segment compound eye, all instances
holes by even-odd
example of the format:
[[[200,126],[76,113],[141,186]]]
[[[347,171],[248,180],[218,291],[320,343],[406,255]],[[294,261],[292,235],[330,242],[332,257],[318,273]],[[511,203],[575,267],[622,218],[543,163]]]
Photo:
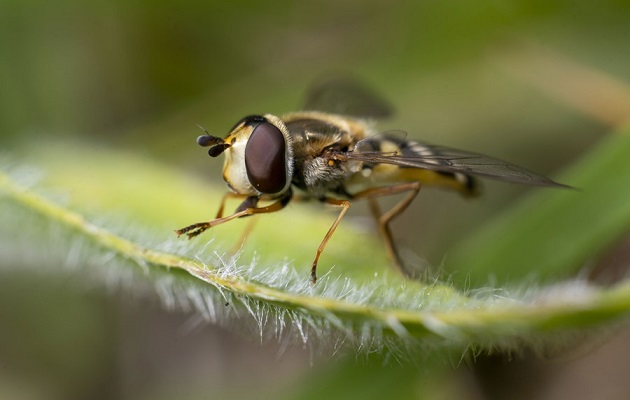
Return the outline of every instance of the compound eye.
[[[281,131],[269,122],[262,122],[255,127],[247,143],[245,150],[245,164],[248,178],[250,182],[259,192],[267,194],[274,194],[279,192],[286,186],[287,178],[286,141]]]

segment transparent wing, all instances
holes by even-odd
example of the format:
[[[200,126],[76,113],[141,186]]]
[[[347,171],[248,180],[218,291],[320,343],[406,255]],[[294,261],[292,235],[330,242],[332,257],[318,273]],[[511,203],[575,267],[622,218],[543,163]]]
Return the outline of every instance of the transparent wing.
[[[303,110],[310,111],[319,111],[356,117],[383,118],[393,115],[393,110],[390,104],[357,79],[346,76],[329,76],[320,79],[313,84],[307,94]]]
[[[410,141],[403,141],[389,137],[385,139],[391,142],[395,140],[400,141],[398,150],[390,152],[376,151],[375,139],[367,139],[358,143],[355,151],[343,153],[339,157],[371,163],[379,163],[390,164],[410,168],[418,168],[446,172],[456,172],[523,184],[538,186],[570,188],[568,186],[558,183],[542,175],[508,162],[481,154],[445,147]]]

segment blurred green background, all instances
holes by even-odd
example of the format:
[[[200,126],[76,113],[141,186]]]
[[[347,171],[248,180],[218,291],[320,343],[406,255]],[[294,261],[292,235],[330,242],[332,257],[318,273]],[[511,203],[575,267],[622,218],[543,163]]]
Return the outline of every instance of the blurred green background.
[[[383,129],[402,128],[412,137],[497,156],[550,175],[578,157],[620,121],[614,111],[576,107],[570,100],[572,85],[584,85],[545,67],[547,61],[563,60],[611,80],[613,86],[623,91],[630,78],[630,4],[626,1],[370,1],[263,2],[137,1],[3,1],[0,5],[0,152],[14,154],[41,141],[77,142],[134,153],[211,181],[220,182],[220,162],[210,162],[194,143],[199,124],[220,137],[243,115],[268,112],[279,114],[298,109],[308,84],[325,73],[346,72],[361,77],[396,106],[397,116],[382,123]],[[427,380],[427,371],[356,367],[353,359],[330,365],[319,359],[312,368],[310,349],[289,349],[278,359],[278,344],[259,344],[219,328],[195,324],[195,316],[164,312],[154,299],[112,296],[70,277],[34,276],[3,260],[0,273],[0,398],[64,399],[77,398],[224,398],[228,395],[247,397],[330,398],[395,396],[401,398],[501,398],[501,392],[488,376],[497,373],[496,363],[460,369],[438,364]],[[426,257],[431,264],[439,266],[451,244],[528,189],[485,181],[486,196],[472,203],[440,191],[423,192],[404,221],[395,224],[395,235],[412,250],[411,257]],[[572,394],[571,378],[613,394],[629,393],[628,383],[613,373],[601,378],[593,367],[585,372],[573,364],[561,365],[558,379],[522,383],[525,398]],[[516,363],[515,376],[533,365]],[[557,95],[555,84],[566,89],[567,96]],[[556,370],[533,363],[534,370]],[[25,153],[24,162],[38,164]],[[361,205],[353,217],[360,221]]]

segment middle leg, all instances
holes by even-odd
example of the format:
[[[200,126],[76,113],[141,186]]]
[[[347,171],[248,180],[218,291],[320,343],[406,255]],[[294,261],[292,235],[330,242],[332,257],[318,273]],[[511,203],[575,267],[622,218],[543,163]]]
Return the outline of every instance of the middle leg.
[[[341,200],[325,198],[323,201],[328,204],[336,206],[343,207],[336,219],[331,226],[319,246],[317,251],[316,256],[312,264],[311,271],[311,280],[314,285],[317,280],[316,270],[319,259],[329,240],[332,236],[340,222],[348,210],[351,204],[350,200]]]

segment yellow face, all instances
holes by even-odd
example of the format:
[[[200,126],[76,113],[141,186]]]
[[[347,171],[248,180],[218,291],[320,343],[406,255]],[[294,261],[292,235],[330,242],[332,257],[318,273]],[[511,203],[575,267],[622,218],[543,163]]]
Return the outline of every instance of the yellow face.
[[[293,156],[291,140],[287,129],[280,119],[270,114],[262,116],[247,117],[237,124],[223,142],[230,147],[225,148],[225,161],[223,171],[223,177],[232,191],[236,193],[251,196],[272,196],[281,194],[287,191],[290,185],[293,171]]]
[[[223,171],[223,177],[230,189],[236,193],[247,195],[256,195],[256,191],[253,188],[247,177],[245,162],[245,148],[249,138],[253,132],[253,127],[242,124],[239,125],[224,140],[232,145],[224,152],[225,156]]]

